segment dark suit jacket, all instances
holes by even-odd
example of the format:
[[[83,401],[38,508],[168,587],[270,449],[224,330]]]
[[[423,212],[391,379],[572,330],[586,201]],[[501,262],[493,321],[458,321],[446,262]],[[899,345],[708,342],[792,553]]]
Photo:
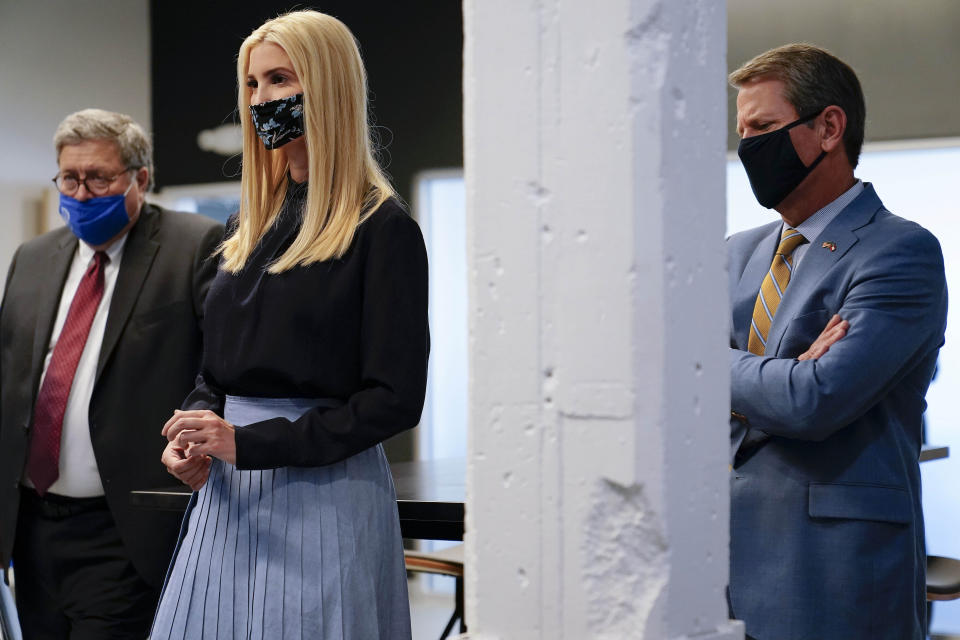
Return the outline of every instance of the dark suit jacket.
[[[193,387],[202,349],[201,319],[204,299],[217,264],[209,258],[222,236],[222,226],[202,216],[169,211],[147,203],[128,237],[110,306],[89,411],[91,438],[106,497],[131,561],[149,584],[160,588],[175,542],[181,515],[132,508],[128,494],[132,490],[168,485],[171,479],[159,459],[166,442],[159,430]],[[65,279],[78,242],[68,228],[60,228],[19,246],[8,272],[0,315],[0,554],[4,568],[9,562],[13,547],[19,503],[19,482],[25,466],[36,394]]]
[[[942,256],[938,241],[923,228],[886,211],[870,184],[813,240],[788,286],[768,335],[766,357],[747,353],[748,333],[755,299],[779,240],[780,222],[731,236],[728,243],[731,307],[731,409],[746,416],[752,430],[735,460],[731,481],[731,558],[730,595],[734,616],[745,620],[748,635],[779,640],[921,640],[925,614],[925,558],[919,463],[924,398],[944,336],[947,298]],[[819,360],[797,361],[836,312],[851,323],[848,333]],[[733,435],[741,428],[732,420]]]

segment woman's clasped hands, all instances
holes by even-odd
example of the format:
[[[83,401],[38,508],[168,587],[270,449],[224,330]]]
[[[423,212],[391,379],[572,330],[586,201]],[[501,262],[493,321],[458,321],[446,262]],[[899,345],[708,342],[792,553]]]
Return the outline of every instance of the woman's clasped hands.
[[[211,458],[215,457],[230,464],[236,464],[236,447],[234,435],[235,427],[213,412],[208,410],[175,410],[174,414],[163,427],[162,434],[169,440],[161,458],[169,473],[195,491],[199,490],[205,483],[209,475]]]

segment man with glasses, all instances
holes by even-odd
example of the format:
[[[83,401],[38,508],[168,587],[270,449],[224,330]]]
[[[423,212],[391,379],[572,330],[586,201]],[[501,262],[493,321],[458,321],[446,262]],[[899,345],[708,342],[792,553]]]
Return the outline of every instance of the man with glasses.
[[[153,177],[151,144],[143,129],[127,115],[90,108],[67,116],[54,135],[59,171],[53,179],[60,193],[59,211],[67,225],[27,242],[18,248],[9,268],[0,313],[0,553],[3,568],[13,559],[19,615],[25,638],[143,638],[147,633],[178,530],[180,514],[137,510],[130,505],[129,491],[166,485],[171,480],[159,461],[166,442],[159,432],[170,413],[193,388],[202,348],[201,322],[204,297],[217,265],[212,255],[223,234],[222,226],[201,216],[172,212],[144,202]]]

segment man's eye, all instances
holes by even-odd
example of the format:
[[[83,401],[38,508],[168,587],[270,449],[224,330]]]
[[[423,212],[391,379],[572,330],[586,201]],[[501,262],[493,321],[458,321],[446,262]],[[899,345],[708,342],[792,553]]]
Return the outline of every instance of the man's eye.
[[[86,182],[92,186],[97,187],[104,187],[108,185],[110,181],[106,178],[102,176],[93,176],[87,178]]]

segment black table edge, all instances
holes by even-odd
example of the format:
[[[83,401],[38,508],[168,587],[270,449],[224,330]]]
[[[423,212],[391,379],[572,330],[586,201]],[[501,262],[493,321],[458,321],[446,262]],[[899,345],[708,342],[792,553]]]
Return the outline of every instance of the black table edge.
[[[459,502],[424,501],[400,499],[397,503],[402,536],[405,538],[459,541],[463,539],[465,505]],[[191,494],[187,488],[172,487],[147,490],[130,491],[130,504],[139,508],[164,511],[183,512],[187,507]]]

